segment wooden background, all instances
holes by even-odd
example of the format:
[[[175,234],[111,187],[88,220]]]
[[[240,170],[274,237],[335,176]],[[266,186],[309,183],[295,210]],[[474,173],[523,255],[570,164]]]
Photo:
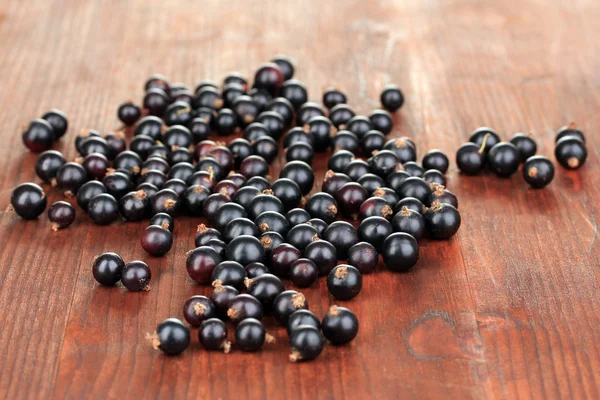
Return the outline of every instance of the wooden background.
[[[449,186],[459,197],[464,226],[451,241],[423,243],[419,265],[409,274],[399,275],[383,271],[365,277],[361,296],[344,303],[356,312],[362,325],[358,338],[347,348],[327,348],[317,362],[289,364],[284,329],[268,325],[280,342],[257,354],[217,354],[204,352],[196,341],[181,358],[168,358],[152,350],[143,339],[163,318],[180,315],[186,297],[209,290],[192,284],[185,271],[185,252],[192,247],[196,219],[177,220],[174,249],[159,260],[144,255],[138,239],[145,222],[96,227],[82,214],[71,228],[53,234],[46,216],[30,223],[1,211],[0,217],[0,398],[270,398],[486,398],[600,398],[600,252],[598,247],[600,112],[600,9],[596,1],[351,1],[126,1],[0,0],[0,209],[6,209],[13,186],[36,179],[33,169],[36,156],[25,151],[20,138],[20,126],[54,106],[70,115],[70,131],[56,148],[74,158],[73,137],[85,126],[106,132],[118,128],[116,105],[128,98],[141,99],[144,79],[155,71],[190,85],[203,78],[219,79],[234,69],[250,76],[258,64],[281,52],[296,59],[297,78],[307,83],[311,100],[319,101],[323,87],[336,85],[344,89],[356,111],[366,113],[378,106],[378,94],[385,83],[394,82],[403,87],[408,101],[397,117],[393,135],[413,136],[421,152],[438,147],[452,156],[474,127],[492,125],[506,138],[518,131],[531,131],[538,140],[539,153],[552,157],[554,130],[574,119],[587,133],[589,158],[584,168],[570,173],[558,167],[555,180],[546,190],[531,191],[519,174],[504,180],[492,176],[462,177],[453,164],[448,174]],[[98,287],[91,274],[92,258],[103,251],[116,251],[126,260],[146,259],[153,271],[153,291],[140,294]],[[304,291],[312,308],[319,316],[333,303],[322,280],[316,287]],[[315,162],[320,187],[326,163],[325,156]],[[56,191],[48,191],[51,202],[60,199]],[[271,168],[276,177],[282,157]]]

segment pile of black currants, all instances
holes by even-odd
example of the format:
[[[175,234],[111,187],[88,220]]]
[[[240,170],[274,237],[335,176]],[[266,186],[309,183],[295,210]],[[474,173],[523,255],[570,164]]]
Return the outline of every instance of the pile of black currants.
[[[463,144],[458,150],[456,156],[456,162],[459,169],[467,175],[476,175],[482,172],[486,166],[498,177],[507,178],[517,172],[520,165],[523,164],[522,174],[524,179],[532,188],[537,189],[547,186],[554,179],[555,169],[553,163],[545,156],[537,155],[537,143],[530,135],[519,133],[514,134],[509,142],[502,142],[497,132],[490,128],[483,127],[475,130],[471,135],[468,143]],[[582,166],[587,157],[587,151],[585,145],[585,138],[582,131],[576,128],[574,124],[560,128],[556,136],[555,158],[566,169],[576,169]]]
[[[189,325],[198,328],[198,340],[207,350],[231,350],[226,321],[234,325],[235,345],[242,351],[257,351],[275,338],[264,329],[263,316],[270,315],[287,330],[291,348],[290,361],[312,360],[320,354],[326,341],[338,346],[351,342],[358,333],[358,319],[350,309],[333,305],[321,320],[309,310],[304,294],[286,288],[285,281],[298,288],[309,288],[323,275],[331,296],[342,301],[352,300],[362,290],[362,275],[375,271],[381,257],[389,271],[405,272],[417,265],[420,239],[450,239],[462,224],[456,196],[446,188],[449,160],[441,150],[429,150],[418,164],[416,144],[408,137],[386,138],[393,128],[392,116],[404,103],[404,95],[396,85],[385,86],[380,97],[382,107],[365,116],[357,115],[340,89],[332,88],[324,91],[321,104],[309,102],[306,86],[294,78],[294,65],[288,58],[279,57],[258,67],[252,85],[240,73],[228,73],[221,85],[202,80],[193,91],[182,84],[171,84],[164,76],[154,75],[146,81],[142,108],[130,100],[120,105],[116,114],[126,127],[104,136],[90,128],[80,132],[74,143],[80,157],[69,163],[60,152],[50,149],[54,140],[65,133],[68,121],[61,112],[51,111],[41,120],[34,120],[23,134],[23,142],[33,151],[42,151],[35,166],[40,179],[74,200],[94,224],[107,225],[120,220],[133,221],[151,220],[141,236],[141,247],[153,257],[163,256],[171,250],[176,219],[186,215],[205,218],[194,237],[194,248],[187,253],[186,266],[189,277],[199,285],[213,285],[211,296],[193,296],[184,303],[183,316]],[[150,268],[140,260],[127,264],[115,253],[104,253],[94,260],[93,275],[100,284],[114,287],[119,281],[130,291],[149,290]],[[176,318],[163,321],[147,340],[167,354],[179,354],[190,344],[190,329]],[[40,186],[29,182],[16,188],[11,199],[13,211],[27,219],[36,219],[46,208],[46,195]],[[69,226],[75,219],[75,207],[63,200],[50,207],[48,215],[55,230]],[[331,152],[321,190],[314,194],[315,174],[311,165],[316,153]],[[270,165],[277,157],[282,144],[285,161],[276,180],[270,176]]]

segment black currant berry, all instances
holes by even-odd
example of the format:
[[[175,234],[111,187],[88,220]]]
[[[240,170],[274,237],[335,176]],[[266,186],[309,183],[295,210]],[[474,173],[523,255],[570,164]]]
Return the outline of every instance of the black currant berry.
[[[332,122],[335,127],[339,129],[345,129],[349,121],[356,116],[354,111],[351,107],[346,104],[338,104],[331,109],[329,113],[329,118]]]
[[[232,105],[232,109],[238,119],[238,123],[241,127],[245,127],[254,121],[261,111],[259,106],[256,102],[252,97],[245,95],[238,95],[233,101]]]
[[[190,162],[179,162],[171,167],[166,178],[171,179],[179,179],[185,182],[190,186],[201,183],[193,178],[195,174],[201,175],[207,183],[203,186],[210,190],[214,184],[215,180],[214,174],[212,175],[206,171],[197,171],[196,173],[194,168]],[[197,179],[201,181],[203,179]]]
[[[447,172],[449,164],[448,157],[440,150],[430,150],[424,155],[422,162],[423,168],[426,170],[438,170],[443,174]]]
[[[244,281],[247,288],[248,294],[256,298],[261,303],[264,310],[266,311],[270,310],[276,297],[286,289],[278,277],[269,273],[266,273],[251,279],[249,278]]]
[[[454,235],[460,227],[461,223],[461,218],[460,214],[456,208],[449,204],[434,201],[431,206],[424,215],[427,229],[430,235],[434,239],[448,239]]]
[[[207,246],[202,246],[187,252],[186,269],[191,279],[200,284],[208,284],[212,282],[212,273],[214,269],[222,260],[221,256],[212,248]]]
[[[185,192],[188,187],[188,186],[183,180],[174,178],[176,179],[170,179],[163,184],[161,188],[173,190],[180,198],[183,197]],[[208,191],[206,191],[206,196],[208,196]]]
[[[51,124],[44,119],[33,119],[22,134],[22,140],[24,144],[31,152],[40,153],[50,149],[54,140],[54,130]]]
[[[523,167],[523,176],[525,180],[532,188],[537,189],[545,187],[553,180],[555,168],[551,161],[547,158],[543,156],[533,156],[527,159]]]
[[[372,192],[372,196],[376,197],[380,197],[386,200],[390,206],[390,207],[394,208],[399,201],[399,197],[397,193],[392,189],[387,187],[378,187]]]
[[[294,284],[295,286],[303,288],[311,286],[318,278],[319,274],[319,270],[313,261],[305,258],[302,258],[295,261],[290,267],[290,279]]]
[[[168,178],[164,173],[158,170],[142,170],[142,171],[137,181],[138,184],[149,183],[159,188],[163,189],[163,186],[166,182]],[[124,194],[121,192],[115,195],[119,197]],[[108,189],[111,184],[104,182]]]
[[[234,287],[239,290],[243,290],[245,287],[244,282],[247,277],[246,271],[242,265],[234,261],[223,261],[215,267],[212,274],[213,284],[225,285]]]
[[[248,235],[258,237],[261,233],[258,227],[250,219],[244,218],[237,218],[230,221],[226,226],[223,231],[223,236],[224,240],[228,243],[235,238],[242,235]]]
[[[447,182],[444,174],[437,170],[433,169],[425,171],[422,177],[425,181],[431,185],[432,183],[436,183],[445,186]]]
[[[319,330],[312,326],[301,326],[291,331],[290,338],[291,352],[288,359],[292,362],[308,361],[313,360],[319,356],[323,349],[325,342],[323,336]]]
[[[279,245],[272,247],[273,249],[271,253],[270,266],[272,273],[279,277],[288,278],[291,265],[301,257],[301,251],[290,244],[283,243]]]
[[[23,183],[16,187],[11,194],[11,204],[8,211],[15,213],[25,220],[33,220],[43,213],[47,205],[47,198],[42,188],[34,183]]]
[[[512,143],[504,142],[500,142],[492,147],[489,151],[486,158],[486,162],[492,172],[494,172],[497,176],[505,178],[510,176],[517,171],[520,163],[520,154],[517,148]]]
[[[189,324],[194,327],[199,327],[203,321],[216,317],[216,308],[213,302],[205,296],[197,295],[193,295],[183,304],[183,313],[184,317]]]
[[[145,230],[141,237],[141,246],[147,253],[155,257],[160,257],[166,254],[171,249],[173,242],[173,238],[171,233],[169,230],[157,225],[150,225]]]
[[[409,234],[419,241],[425,234],[426,230],[424,217],[420,213],[403,206],[401,210],[396,214],[392,220],[392,227],[395,232],[404,232]]]
[[[358,151],[360,146],[360,142],[356,136],[356,135],[348,131],[344,130],[342,131],[338,131],[331,139],[331,146],[333,153],[338,152],[342,150],[345,150],[355,155]]]
[[[518,150],[520,157],[520,162],[525,162],[529,158],[535,155],[537,151],[537,145],[534,139],[529,135],[522,133],[515,133],[510,140],[510,141]]]
[[[92,179],[100,179],[104,177],[110,165],[107,157],[102,154],[98,153],[93,153],[86,155],[82,162],[82,165],[85,169],[89,178]]]
[[[297,248],[298,250],[302,251],[312,242],[319,239],[316,229],[312,226],[306,223],[302,223],[292,227],[289,231],[286,237],[288,243]]]
[[[345,129],[355,134],[359,140],[362,140],[367,133],[373,129],[372,123],[367,117],[361,116],[355,116],[347,122],[344,129]]]
[[[318,274],[322,276],[326,275],[334,268],[337,263],[337,249],[333,244],[325,240],[313,240],[304,250],[304,257],[314,263],[318,271]]]
[[[399,201],[395,208],[396,213],[397,212],[401,211],[403,207],[407,207],[409,209],[417,212],[421,214],[425,214],[426,208],[422,202],[415,198],[411,197],[406,197]]]
[[[402,167],[403,170],[413,177],[422,177],[425,171],[424,168],[417,163],[413,161],[410,161],[403,164]]]
[[[358,181],[361,177],[370,172],[370,168],[368,163],[365,160],[355,159],[346,165],[343,172],[354,182]]]
[[[397,232],[388,236],[384,241],[383,248],[381,252],[385,266],[392,271],[397,272],[407,272],[416,264],[419,258],[419,247],[415,238],[407,233],[401,232]]]
[[[264,158],[260,156],[256,155],[252,155],[247,157],[241,162],[240,171],[241,174],[248,179],[257,176],[265,177],[268,174],[269,168],[268,164]]]
[[[169,103],[168,96],[162,89],[154,88],[147,91],[143,99],[143,105],[150,115],[157,116],[161,117],[164,113]]]
[[[260,241],[265,251],[265,256],[264,263],[268,265],[272,264],[271,263],[271,259],[273,250],[274,249],[285,241],[282,235],[276,232],[264,232],[259,238]]]
[[[273,182],[271,189],[276,197],[280,200],[283,205],[285,210],[289,210],[297,207],[302,199],[302,191],[297,183],[290,179],[284,178],[280,178]]]
[[[118,204],[115,198],[109,194],[99,194],[92,198],[88,204],[88,214],[93,222],[98,225],[108,225],[118,220],[120,216],[118,208]]]
[[[56,231],[60,229],[65,228],[72,224],[75,219],[76,213],[74,208],[68,202],[62,201],[58,201],[51,206],[48,210],[48,217],[52,225],[52,230]]]
[[[180,202],[177,193],[172,190],[168,189],[163,189],[158,192],[152,197],[150,202],[151,208],[151,215],[154,215],[158,213],[166,213],[172,216],[176,213],[179,208],[179,204]]]
[[[92,268],[92,272],[95,280],[104,286],[114,286],[121,278],[122,271],[125,265],[125,263],[119,255],[115,253],[107,252],[95,257]]]
[[[380,96],[380,100],[383,107],[387,110],[391,112],[395,112],[400,109],[404,102],[404,96],[402,92],[399,87],[393,84],[387,84],[384,88]]]
[[[248,294],[240,294],[231,299],[227,311],[227,315],[233,324],[237,324],[243,320],[250,318],[253,318],[259,320],[263,318],[263,309],[261,303],[254,297]]]
[[[58,171],[66,162],[66,160],[63,155],[59,151],[53,150],[48,150],[40,154],[36,162],[35,169],[37,175],[43,182],[47,183],[51,183],[52,180],[56,175]]]
[[[316,103],[308,102],[303,104],[297,111],[296,118],[296,122],[297,126],[303,126],[308,123],[308,121],[317,116],[323,117],[325,116],[325,112],[322,106]]]
[[[154,74],[149,77],[145,83],[144,90],[147,91],[153,88],[159,88],[165,92],[169,92],[170,86],[167,78],[163,75],[159,74]]]
[[[368,197],[368,192],[360,184],[353,182],[344,185],[337,191],[337,201],[339,210],[344,217],[350,218],[355,220],[358,219],[361,205]]]
[[[295,110],[299,110],[308,100],[308,95],[306,87],[303,83],[297,80],[291,79],[284,82],[279,92],[280,96],[286,99],[291,103]]]
[[[384,110],[374,110],[369,116],[374,129],[380,132],[385,135],[389,134],[393,127],[393,121],[390,113]]]
[[[398,157],[399,162],[403,164],[410,161],[415,161],[417,156],[416,150],[413,144],[408,140],[404,138],[399,138],[397,139],[391,139],[386,142],[383,148],[391,151]]]
[[[260,350],[263,346],[265,342],[269,343],[273,343],[275,340],[273,336],[267,333],[262,323],[254,318],[249,318],[242,321],[236,326],[235,335],[236,344],[242,351],[251,352]]]
[[[425,204],[428,203],[429,198],[432,192],[430,185],[421,178],[417,177],[410,177],[405,180],[400,186],[397,191],[401,198],[412,197],[417,199]]]
[[[210,193],[205,187],[198,185],[192,185],[194,186],[187,187],[181,197],[183,198],[183,205],[188,214],[195,216],[201,216],[204,210],[204,204]]]
[[[216,318],[211,318],[202,322],[198,331],[199,342],[206,350],[221,351],[228,353],[231,347],[231,343],[227,339],[228,330],[224,322]]]
[[[239,294],[238,290],[233,287],[221,285],[217,282],[213,287],[214,287],[213,291],[210,297],[210,299],[214,304],[216,308],[217,314],[219,318],[226,319],[227,317],[227,312],[230,301]]]
[[[359,216],[360,220],[375,216],[384,218],[388,220],[391,220],[393,216],[393,210],[389,203],[384,198],[380,197],[371,197],[364,201],[361,205],[359,211]]]
[[[247,265],[244,268],[246,271],[248,278],[248,279],[252,279],[264,274],[268,274],[269,270],[264,264],[259,262],[255,262]]]
[[[145,338],[150,342],[154,349],[159,349],[167,355],[172,356],[180,355],[189,345],[190,341],[190,333],[189,328],[184,325],[181,321],[175,318],[169,318],[158,325],[155,331],[151,334],[147,333]]]
[[[290,224],[286,217],[279,213],[275,211],[266,211],[258,215],[254,222],[258,228],[262,233],[271,231],[272,232],[277,232],[283,236],[287,235],[290,228]]]
[[[130,100],[121,104],[117,111],[117,116],[125,125],[130,126],[136,123],[141,116],[141,109],[135,104]]]
[[[149,224],[152,225],[156,225],[173,232],[174,228],[174,222],[173,218],[169,215],[165,213],[156,213],[150,220]]]
[[[286,126],[285,121],[282,116],[278,113],[273,111],[264,111],[256,117],[256,121],[266,127],[270,137],[275,139],[279,139],[283,134]]]
[[[313,186],[315,177],[314,172],[311,167],[307,164],[301,161],[293,161],[285,164],[281,170],[279,178],[287,178],[297,183],[301,190],[303,195],[308,194],[311,190]]]
[[[328,161],[328,170],[339,173],[343,172],[350,163],[354,161],[355,157],[353,153],[347,150],[336,150],[330,157]]]
[[[380,252],[383,250],[384,242],[387,237],[393,232],[393,228],[390,222],[386,218],[375,216],[364,219],[360,224],[358,230],[358,235],[361,241],[365,241],[371,244]]]
[[[271,60],[271,62],[277,64],[281,70],[285,81],[289,80],[293,77],[295,69],[293,60],[291,58],[281,55]]]
[[[287,162],[296,161],[301,161],[306,163],[310,165],[312,163],[314,155],[314,151],[312,146],[306,143],[298,142],[300,143],[295,143],[288,147],[285,152]]]
[[[156,141],[162,140],[162,133],[164,125],[162,120],[158,117],[149,115],[145,117],[138,121],[135,127],[134,134],[135,136],[142,135],[149,137]]]
[[[372,244],[365,242],[360,242],[350,247],[348,254],[348,264],[356,268],[362,274],[367,274],[374,271],[379,261],[379,254]]]
[[[239,262],[243,267],[253,262],[259,262],[263,261],[265,254],[265,250],[258,238],[252,236],[244,235],[233,239],[229,244],[227,249],[226,256],[228,260]]]
[[[137,135],[131,140],[130,145],[130,150],[135,153],[139,155],[142,159],[146,159],[154,145],[155,145],[155,141],[151,137],[144,135]]]
[[[87,172],[80,164],[73,162],[68,162],[57,170],[56,177],[52,180],[52,184],[62,190],[66,197],[70,197],[77,193],[79,189],[88,179]]]
[[[82,185],[81,187],[77,192],[77,202],[80,207],[87,213],[89,201],[96,196],[103,193],[107,193],[106,189],[103,183],[96,181],[91,181]]]
[[[121,281],[123,285],[127,290],[132,292],[145,291],[149,290],[150,288],[149,284],[151,279],[151,270],[145,262],[136,260],[124,265],[121,275]]]
[[[312,218],[306,223],[314,227],[319,235],[319,237],[322,237],[326,228],[327,228],[329,224],[322,220],[317,218]]]
[[[587,156],[587,150],[584,142],[578,136],[564,136],[556,143],[555,152],[555,156],[557,160],[564,168],[571,169],[578,169],[585,163]]]
[[[361,141],[361,146],[363,153],[369,155],[376,151],[380,151],[383,147],[386,142],[385,136],[380,132],[376,130],[369,130],[363,137]]]
[[[220,109],[215,118],[214,125],[215,130],[218,135],[225,136],[230,135],[234,133],[238,126],[237,120],[237,116],[229,109]]]
[[[308,121],[303,127],[304,131],[311,135],[314,149],[317,152],[324,152],[330,146],[331,140],[331,136],[335,135],[337,129],[334,127],[329,119],[323,116],[315,116]]]
[[[271,111],[276,113],[280,115],[283,119],[286,126],[290,126],[293,120],[294,116],[294,108],[292,104],[286,99],[282,97],[278,97],[270,102],[267,106],[265,111]]]
[[[287,326],[288,320],[291,314],[297,310],[302,309],[308,309],[308,302],[303,294],[293,290],[288,290],[280,293],[274,300],[272,308],[272,312],[276,320],[283,326]]]
[[[200,224],[197,228],[197,232],[195,236],[195,246],[198,247],[206,245],[209,241],[213,239],[217,239],[222,240],[222,236],[220,232],[213,228],[209,228],[204,224]]]
[[[350,223],[343,221],[336,221],[329,225],[324,234],[324,239],[335,247],[338,260],[347,258],[349,248],[358,242],[358,232]]]
[[[246,92],[243,85],[237,82],[231,82],[224,85],[222,92],[222,96],[224,103],[224,107],[228,108],[232,108],[234,102],[239,96],[244,96]]]
[[[570,123],[570,124],[559,129],[555,138],[555,142],[557,142],[564,137],[569,136],[574,136],[578,137],[581,141],[585,143],[586,139],[584,134],[581,130],[577,128],[577,125],[573,122]]]
[[[254,79],[253,87],[267,91],[273,96],[277,95],[283,84],[284,80],[283,72],[277,64],[270,62],[261,65],[256,72]]]
[[[338,212],[336,200],[330,194],[323,192],[318,192],[309,197],[304,208],[310,214],[312,218],[318,218],[323,220],[327,223],[333,222],[336,218]]]
[[[68,128],[68,120],[66,115],[61,111],[57,109],[51,109],[41,117],[45,120],[52,126],[54,135],[54,140],[58,140],[60,138],[65,134]]]
[[[474,130],[471,135],[469,141],[476,144],[479,147],[483,148],[483,152],[487,153],[492,147],[501,142],[500,136],[492,129],[487,127],[481,127]]]
[[[431,205],[436,200],[442,203],[446,203],[451,205],[458,209],[458,200],[456,196],[442,185],[436,183],[432,183],[431,187],[433,191],[429,199],[427,204]]]
[[[353,182],[347,175],[341,173],[337,173],[331,170],[328,170],[325,175],[321,189],[324,192],[328,193],[333,196],[337,196],[337,193],[341,187],[347,183]]]
[[[319,330],[321,329],[321,322],[312,311],[301,309],[294,312],[290,315],[288,320],[287,329],[288,335],[298,328],[304,326],[311,326]]]
[[[353,340],[359,332],[359,321],[353,312],[347,308],[333,305],[324,316],[321,326],[324,336],[334,345],[343,345]]]
[[[334,296],[336,299],[343,300],[349,300],[357,296],[360,292],[362,288],[362,275],[358,269],[350,265],[341,264],[331,270],[327,277],[327,286],[330,294]]]
[[[484,145],[478,145],[470,142],[462,144],[457,151],[456,158],[456,163],[461,172],[470,175],[475,175],[481,172],[485,165],[485,149]]]
[[[126,150],[115,157],[114,164],[114,169],[123,169],[128,170],[134,174],[140,174],[141,168],[143,161],[141,157],[135,152]]]
[[[329,109],[331,109],[335,106],[339,104],[343,104],[347,103],[347,98],[345,94],[340,90],[336,88],[329,88],[324,91],[322,101],[325,106]]]

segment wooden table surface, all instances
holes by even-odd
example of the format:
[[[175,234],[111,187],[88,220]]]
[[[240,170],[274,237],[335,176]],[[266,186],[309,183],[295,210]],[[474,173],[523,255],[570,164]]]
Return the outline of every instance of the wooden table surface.
[[[483,2],[474,0],[430,1],[157,1],[37,1],[0,0],[0,209],[6,209],[13,186],[26,181],[38,181],[32,169],[37,155],[26,152],[20,140],[20,126],[53,106],[67,112],[71,124],[67,136],[55,147],[74,158],[73,137],[85,126],[105,132],[119,128],[115,107],[126,98],[141,99],[144,79],[155,71],[190,85],[208,77],[219,81],[225,73],[236,70],[250,76],[259,64],[282,52],[296,59],[297,77],[308,85],[310,100],[319,101],[323,87],[337,85],[349,95],[349,103],[362,114],[378,107],[378,94],[385,83],[395,82],[405,90],[407,103],[395,117],[393,136],[407,135],[415,139],[421,155],[428,149],[440,148],[452,157],[475,126],[495,127],[505,139],[517,131],[533,132],[541,153],[553,158],[555,129],[575,120],[587,134],[589,160],[578,172],[558,168],[554,182],[545,190],[531,191],[518,173],[509,179],[460,176],[454,163],[448,172],[449,188],[459,196],[463,227],[451,241],[423,242],[418,266],[407,275],[381,271],[365,277],[362,294],[350,302],[336,302],[354,309],[362,326],[354,343],[344,348],[327,347],[315,362],[290,364],[284,329],[267,324],[279,343],[256,354],[204,352],[196,341],[180,358],[167,358],[149,347],[143,337],[166,317],[180,317],[185,298],[210,291],[191,282],[184,267],[199,219],[178,219],[173,249],[163,258],[151,258],[142,251],[138,238],[146,223],[121,223],[106,227],[94,226],[83,213],[69,229],[53,233],[45,215],[29,223],[5,212],[0,212],[0,398],[289,398],[576,398],[600,398],[600,286],[598,232],[600,185],[597,148],[600,144],[600,9],[595,1],[561,1]],[[104,251],[116,251],[126,260],[145,259],[153,271],[153,290],[142,294],[98,287],[91,274],[92,257]],[[319,316],[334,302],[322,280],[314,287],[303,291]],[[319,189],[326,166],[326,154],[314,162]],[[275,177],[282,164],[282,155],[271,167]],[[60,198],[57,192],[46,187],[51,202]]]

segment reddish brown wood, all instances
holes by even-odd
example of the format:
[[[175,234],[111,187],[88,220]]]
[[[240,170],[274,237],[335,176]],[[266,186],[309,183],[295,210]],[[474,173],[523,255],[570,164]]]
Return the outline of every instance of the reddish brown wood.
[[[20,141],[20,126],[54,106],[70,115],[70,131],[57,147],[72,159],[76,155],[71,142],[79,130],[88,126],[104,132],[117,128],[116,107],[124,99],[141,97],[144,78],[157,71],[190,85],[203,78],[218,79],[234,69],[249,76],[257,65],[282,51],[296,59],[297,77],[308,85],[311,100],[319,101],[322,89],[333,84],[346,90],[352,106],[365,113],[378,106],[378,94],[385,83],[395,82],[404,89],[408,103],[395,117],[394,136],[413,136],[421,153],[437,147],[452,155],[477,125],[494,126],[506,138],[518,131],[533,131],[542,153],[552,158],[554,130],[574,119],[588,135],[589,163],[572,173],[559,168],[554,183],[543,191],[531,191],[519,175],[503,180],[487,175],[463,178],[452,164],[447,185],[458,195],[464,223],[458,235],[448,242],[423,242],[420,262],[413,272],[400,275],[382,271],[365,277],[363,293],[347,304],[360,317],[361,333],[349,347],[328,347],[315,363],[289,364],[285,331],[268,323],[279,342],[256,354],[208,354],[195,343],[181,358],[167,358],[152,350],[143,339],[164,317],[181,316],[182,303],[192,294],[209,292],[191,283],[184,268],[185,252],[192,247],[196,219],[178,219],[173,250],[161,260],[145,256],[138,239],[145,223],[96,227],[82,214],[71,228],[53,233],[45,216],[29,223],[0,212],[0,398],[158,397],[163,398],[396,398],[400,397],[551,398],[600,398],[600,295],[600,251],[597,244],[599,183],[598,164],[600,91],[598,10],[595,2],[484,2],[455,0],[440,2],[357,2],[135,1],[115,2],[40,2],[6,1],[0,4],[0,77],[0,209],[5,210],[14,185],[36,179],[33,169],[36,156],[25,151]],[[103,251],[117,251],[127,260],[147,259],[153,273],[152,291],[140,294],[97,287],[89,270],[94,256]],[[313,310],[320,315],[333,303],[322,280],[313,288],[304,291]],[[326,168],[326,155],[315,160],[319,188]],[[282,164],[282,155],[271,167],[274,177]],[[60,196],[47,188],[51,202]]]

